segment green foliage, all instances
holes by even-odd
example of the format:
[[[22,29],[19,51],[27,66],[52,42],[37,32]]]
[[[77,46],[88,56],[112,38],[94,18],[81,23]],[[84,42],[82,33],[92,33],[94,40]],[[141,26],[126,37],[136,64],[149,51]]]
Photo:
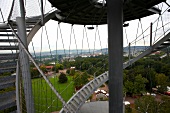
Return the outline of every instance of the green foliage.
[[[135,76],[135,77],[133,81],[126,80],[128,81],[124,81],[125,92],[129,93],[130,95],[137,94],[143,94],[141,93],[145,92],[145,88],[146,84],[148,81],[148,80],[140,75],[139,75]]]
[[[70,69],[67,69],[66,73],[69,74],[70,74]]]
[[[10,72],[7,72],[0,74],[0,76],[10,76],[12,74]]]
[[[58,82],[61,83],[66,83],[68,80],[67,76],[63,73],[60,73]]]
[[[135,100],[135,108],[142,112],[143,113],[158,113],[156,112],[155,112],[157,108],[158,103],[157,102],[153,96],[144,96],[140,98]]]
[[[143,94],[141,93],[145,92],[145,88],[146,84],[148,81],[148,80],[140,75],[138,75],[135,77],[134,86],[134,92],[137,94]]]
[[[130,93],[132,95],[134,92],[134,86],[133,82],[129,81],[126,81],[124,84],[126,94],[127,92]]]
[[[35,68],[30,67],[32,68],[30,68],[31,78],[36,78],[41,76],[38,75],[40,75],[39,71]]]
[[[132,113],[132,108],[130,108],[130,105],[126,105],[125,108],[125,113]]]
[[[158,111],[159,109],[159,113],[170,113],[170,103],[169,105],[170,101],[170,97],[164,96],[162,97],[162,101],[160,102],[158,107],[159,107]]]
[[[140,98],[135,100],[135,108],[139,110],[140,112],[144,113],[148,112],[146,113],[170,113],[170,103],[169,105],[170,101],[170,98],[168,97],[164,97],[160,100],[162,101],[156,101],[156,99],[152,96],[144,96]]]
[[[74,76],[75,72],[75,69],[70,69],[70,74],[68,75]]]
[[[40,68],[43,72],[44,73],[48,72],[47,71],[45,65],[41,65]]]
[[[169,81],[168,77],[163,74],[157,74],[156,76],[156,80],[158,87],[158,91],[163,92],[167,91],[167,89],[168,81]]]
[[[37,98],[34,98],[34,103],[35,103],[34,105],[36,110],[39,110],[39,112],[44,111],[48,112],[46,113],[50,113],[52,112],[61,110],[63,104],[58,99],[54,93],[44,79],[40,78],[35,78],[37,79],[32,79],[33,96]],[[71,76],[67,76],[68,80],[66,83],[62,83],[62,84],[58,82],[57,82],[59,78],[57,77],[53,77],[55,78],[51,77],[49,79],[50,81],[57,90],[61,95],[64,100],[67,101],[71,98],[74,92],[74,85],[70,82],[72,82],[72,78]],[[64,88],[68,87],[67,88],[67,89]],[[55,100],[57,101],[52,101]]]
[[[57,63],[56,66],[57,69],[62,70],[64,69],[64,66],[61,64]]]
[[[88,83],[88,77],[89,77],[87,73],[85,72],[82,73],[79,72],[75,73],[75,75],[73,77],[75,87],[81,87],[87,83]]]

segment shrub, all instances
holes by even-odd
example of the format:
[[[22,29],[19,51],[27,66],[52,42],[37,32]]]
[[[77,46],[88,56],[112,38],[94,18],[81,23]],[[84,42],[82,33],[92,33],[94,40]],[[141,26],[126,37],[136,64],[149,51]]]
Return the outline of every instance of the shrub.
[[[57,82],[61,83],[65,83],[69,80],[68,79],[64,73],[61,73],[59,77],[59,81]]]

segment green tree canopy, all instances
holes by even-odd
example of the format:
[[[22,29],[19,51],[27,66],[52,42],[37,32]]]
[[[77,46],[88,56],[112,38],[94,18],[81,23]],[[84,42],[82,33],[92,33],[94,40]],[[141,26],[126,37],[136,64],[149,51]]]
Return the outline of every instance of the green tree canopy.
[[[156,80],[158,88],[158,91],[163,92],[167,91],[167,86],[169,83],[168,84],[169,78],[168,77],[161,73],[162,74],[157,74],[156,76]]]
[[[60,73],[58,82],[61,83],[66,83],[68,80],[67,76],[63,73]]]

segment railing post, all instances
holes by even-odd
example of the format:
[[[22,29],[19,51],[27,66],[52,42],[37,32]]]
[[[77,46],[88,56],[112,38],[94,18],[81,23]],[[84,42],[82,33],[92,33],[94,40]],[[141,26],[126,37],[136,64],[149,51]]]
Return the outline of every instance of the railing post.
[[[129,42],[129,56],[128,54],[129,60],[129,65],[131,65],[131,60],[130,62],[131,56],[131,46],[130,48],[131,44]]]
[[[22,105],[20,102],[20,82],[19,69],[19,62],[17,62],[16,75],[16,84],[15,82],[16,88],[16,97],[17,109],[17,113],[21,113],[21,109],[19,109],[23,106]]]
[[[150,47],[152,47],[152,27],[153,23],[151,21],[150,28]]]

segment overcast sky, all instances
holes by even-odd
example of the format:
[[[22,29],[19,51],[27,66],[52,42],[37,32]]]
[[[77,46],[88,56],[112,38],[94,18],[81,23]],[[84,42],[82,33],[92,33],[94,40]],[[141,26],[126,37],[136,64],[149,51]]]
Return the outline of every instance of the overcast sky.
[[[41,33],[43,34],[42,37],[42,50],[45,51],[49,51],[49,46],[50,43],[50,49],[55,51],[56,47],[56,40],[58,40],[57,43],[57,49],[63,49],[63,45],[65,50],[66,49],[77,49],[75,48],[82,49],[89,49],[89,48],[93,49],[97,49],[106,48],[107,46],[108,35],[107,34],[107,25],[102,25],[98,26],[98,31],[96,31],[96,27],[95,25],[94,27],[95,29],[91,30],[85,29],[83,25],[73,25],[74,32],[73,34],[73,30],[71,34],[71,27],[73,27],[69,24],[63,23],[60,24],[61,30],[61,34],[59,30],[58,32],[58,36],[57,37],[58,22],[51,20],[47,23],[46,23],[44,27],[40,29],[34,37],[32,41],[34,46],[35,51],[39,52],[41,49]],[[154,22],[159,15],[158,14],[148,17],[142,18],[141,21],[142,24],[139,23],[139,20],[135,20],[125,23],[129,23],[129,27],[123,28],[124,38],[124,47],[128,45],[128,43],[129,43],[136,39],[136,36],[139,36],[141,33],[143,29],[143,31],[148,27],[149,27],[151,22]],[[27,11],[26,15],[27,17],[31,16],[35,16],[35,14],[40,14],[40,10],[39,3],[34,0],[30,0],[32,1],[27,0],[26,7],[26,11]],[[4,18],[8,18],[8,13],[3,13],[5,12],[9,12],[10,10],[9,6],[11,5],[11,0],[0,0],[0,7],[2,11]],[[141,41],[132,45],[144,45],[148,46],[149,44],[149,36],[144,39],[146,40],[139,40]],[[17,4],[14,8],[12,19],[19,15],[18,7]],[[47,12],[52,9],[50,4],[47,0],[47,2],[45,2],[45,12]],[[168,11],[165,16],[164,15],[162,19],[166,22],[163,23],[165,24],[169,18]],[[32,53],[33,50],[32,43],[30,43],[29,48],[29,49]],[[162,23],[161,22],[161,17],[157,27],[161,27]],[[167,5],[163,4],[163,10],[167,9]],[[153,26],[153,30],[156,28],[157,24],[156,22]],[[144,35],[145,36],[150,33],[149,32],[149,28],[146,33]],[[2,22],[2,17],[0,14],[0,22]],[[83,31],[86,31],[85,33],[83,37]],[[159,7],[160,8],[162,7],[162,3]],[[47,37],[48,37],[49,41],[49,44],[48,43]],[[142,36],[138,38],[138,39],[143,37],[143,34]],[[18,1],[19,0],[16,0],[16,5]],[[163,32],[163,29],[162,31],[160,30],[159,32]],[[64,46],[62,42],[62,40],[64,42]],[[47,36],[46,34],[46,29],[47,31]],[[168,25],[167,29],[170,26]],[[170,4],[169,0],[168,1]],[[43,28],[43,33],[42,31]],[[125,32],[126,29],[126,34]],[[87,33],[87,38],[86,36]],[[61,37],[62,34],[62,39]]]

